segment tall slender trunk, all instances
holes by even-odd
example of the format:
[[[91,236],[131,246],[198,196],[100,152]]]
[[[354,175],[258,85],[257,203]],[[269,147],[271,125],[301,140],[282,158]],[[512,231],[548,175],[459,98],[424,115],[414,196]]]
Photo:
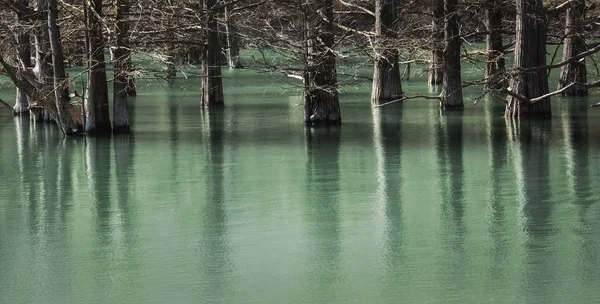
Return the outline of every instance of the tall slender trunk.
[[[429,78],[428,80],[430,85],[440,85],[443,83],[444,67],[444,63],[443,59],[444,53],[444,0],[432,0],[432,12],[433,16],[432,27],[432,41],[431,60],[429,72]]]
[[[497,0],[486,0],[485,4],[486,12],[486,21],[488,33],[486,39],[487,50],[486,67],[486,84],[488,88],[499,89],[505,86],[504,74],[505,68],[505,63],[503,46],[502,27],[502,9],[503,1]]]
[[[126,20],[131,5],[130,0],[115,0],[115,27],[116,43],[114,68],[115,72],[113,90],[113,133],[130,133],[129,118],[129,113],[127,104],[128,96],[127,90],[131,76],[130,71],[131,61],[130,57],[131,55],[129,39],[129,26]]]
[[[227,38],[228,58],[228,64],[230,68],[243,68],[239,58],[239,40],[235,18],[235,14],[232,14],[233,5],[229,5],[224,7],[224,13],[226,21],[226,34]]]
[[[585,7],[585,0],[576,0],[567,11],[566,18],[565,38],[563,50],[563,60],[567,60],[572,57],[578,55],[586,50],[586,43],[583,35],[584,31]],[[585,59],[573,62],[561,67],[561,71],[558,86],[558,90],[574,82],[587,83],[587,73]],[[572,96],[585,96],[589,93],[586,87],[574,86],[563,92],[563,95]]]
[[[16,32],[16,39],[18,51],[18,56],[21,68],[29,69],[32,65],[31,60],[31,47],[29,35],[26,25],[26,17],[21,13],[16,13],[16,20],[17,27]],[[29,103],[27,95],[18,88],[16,90],[16,98],[15,105],[13,108],[13,115],[27,115]],[[20,4],[27,7],[29,4],[29,0],[19,0]]]
[[[543,7],[542,0],[516,0],[516,24],[515,67],[516,73],[510,82],[509,86],[512,91],[528,98],[533,98],[542,96],[549,92],[547,75],[546,70],[524,71],[523,69],[542,66],[546,65],[547,16],[543,12]],[[550,98],[546,98],[535,103],[531,103],[517,98],[513,96],[508,96],[505,114],[508,117],[525,117],[530,116],[543,117],[551,115]]]
[[[461,69],[460,56],[461,40],[459,30],[458,12],[456,8],[457,0],[445,0],[445,37],[444,60],[444,72],[443,83],[442,100],[441,105],[443,109],[461,109],[464,107],[463,102],[462,88]]]
[[[397,14],[397,0],[375,0],[375,14],[376,18],[375,27],[376,40],[374,70],[371,100],[373,104],[381,104],[402,97],[402,90],[398,58],[398,51],[395,45],[394,39],[398,30],[399,21]]]
[[[334,45],[333,10],[333,0],[305,0],[303,4],[305,23],[306,64],[304,74],[304,99],[305,123],[312,125],[333,125],[342,123],[337,84],[336,59],[332,49]]]
[[[109,103],[105,61],[104,52],[104,41],[102,23],[98,18],[102,18],[102,0],[84,0],[84,6],[88,31],[88,76],[87,97],[85,101],[85,130],[88,134],[95,135],[104,135],[112,133],[109,113]]]
[[[204,36],[205,42],[202,59],[202,99],[201,103],[204,108],[224,107],[223,89],[222,82],[220,61],[221,51],[221,47],[219,39],[218,26],[216,16],[218,12],[217,7],[217,0],[205,0],[205,5],[204,9],[206,14],[205,18],[205,31]]]
[[[52,58],[50,49],[51,49],[49,37],[49,30],[47,22],[36,23],[34,39],[35,43],[35,53],[36,63],[34,70],[39,81],[46,84],[51,84],[53,80]],[[48,20],[48,4],[47,0],[34,0],[34,9],[39,16],[41,20]],[[46,115],[47,117],[47,111],[41,108],[32,108],[30,111],[30,119],[35,122],[43,122]]]
[[[63,133],[67,135],[71,135],[78,132],[76,123],[73,118],[68,89],[68,79],[65,73],[63,52],[61,43],[60,32],[57,24],[58,16],[57,4],[56,0],[48,0],[47,4],[48,12],[48,30],[52,59],[53,81],[57,117],[55,117]]]

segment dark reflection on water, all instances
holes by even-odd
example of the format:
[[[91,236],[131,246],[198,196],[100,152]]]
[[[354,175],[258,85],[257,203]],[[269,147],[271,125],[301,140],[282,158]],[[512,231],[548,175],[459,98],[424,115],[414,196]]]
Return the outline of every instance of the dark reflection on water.
[[[379,108],[373,109],[374,146],[376,155],[376,175],[378,186],[376,197],[377,210],[381,210],[377,215],[382,217],[385,241],[382,254],[385,265],[383,280],[384,293],[399,294],[398,290],[403,290],[402,286],[406,283],[406,277],[400,274],[406,271],[407,263],[404,245],[405,226],[403,221],[402,198],[402,143],[403,137],[402,128],[403,104],[398,104],[385,109]]]
[[[340,262],[341,238],[339,195],[340,189],[340,174],[339,159],[341,139],[341,131],[339,127],[320,127],[314,128],[306,127],[306,134],[306,209],[306,220],[310,227],[308,233],[312,249],[311,254],[311,263],[312,267],[310,277],[312,293],[306,301],[310,303],[320,301],[324,303],[331,303],[341,296],[335,292],[344,279],[342,275],[342,266]]]
[[[227,277],[231,267],[229,250],[225,191],[226,177],[224,168],[225,164],[225,143],[227,139],[225,125],[226,121],[227,109],[211,109],[202,111],[201,116],[203,140],[206,151],[204,162],[205,182],[201,187],[205,187],[206,201],[202,203],[202,217],[198,219],[202,224],[202,233],[199,237],[201,246],[199,260],[200,269],[199,273],[202,277],[199,297],[208,303],[219,303],[227,296],[228,284]]]

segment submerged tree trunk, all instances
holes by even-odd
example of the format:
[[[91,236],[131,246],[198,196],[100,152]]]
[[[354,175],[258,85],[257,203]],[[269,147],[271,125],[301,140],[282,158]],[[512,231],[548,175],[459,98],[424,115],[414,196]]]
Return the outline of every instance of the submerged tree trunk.
[[[129,39],[129,26],[126,20],[129,10],[131,4],[129,0],[115,0],[115,20],[116,18],[115,29],[116,43],[114,69],[115,72],[113,90],[113,133],[130,133],[129,118],[129,113],[127,104],[129,80],[131,78],[130,71],[131,61],[130,57],[131,55]]]
[[[514,66],[516,73],[510,82],[509,88],[511,92],[526,98],[534,98],[542,96],[549,93],[547,73],[545,69],[529,70],[523,70],[528,68],[546,66],[547,19],[542,10],[543,8],[542,0],[516,0],[516,31],[515,62]],[[507,103],[505,113],[506,117],[542,117],[551,115],[550,99],[546,98],[534,103],[522,99],[512,95],[507,96]]]
[[[445,37],[444,60],[444,69],[442,98],[441,105],[443,109],[461,109],[464,107],[463,102],[460,55],[461,41],[459,30],[459,25],[457,12],[456,8],[457,0],[445,0]]]
[[[396,0],[376,0],[375,13],[376,19],[375,28],[376,40],[374,70],[371,100],[373,104],[379,104],[391,101],[402,97],[402,90],[398,58],[398,51],[395,45],[394,39],[398,30],[398,19],[396,7],[397,5]]]
[[[72,109],[69,96],[68,87],[68,79],[65,73],[63,52],[60,37],[60,32],[57,25],[58,13],[56,0],[48,0],[48,31],[52,57],[53,83],[56,108],[56,119],[64,134],[71,135],[78,132],[76,123],[73,118]]]
[[[202,98],[201,103],[204,108],[223,107],[224,103],[222,82],[220,61],[221,51],[221,47],[219,39],[218,26],[216,15],[218,11],[217,4],[217,0],[206,0],[204,9],[206,14],[205,18],[205,30],[204,35],[205,43],[202,55]]]
[[[15,30],[16,34],[16,40],[18,51],[18,58],[22,68],[28,69],[32,66],[31,59],[31,47],[29,34],[26,28],[26,17],[21,13],[17,13],[16,16],[17,29]],[[28,108],[29,104],[27,95],[18,88],[16,90],[16,101],[13,110],[13,115],[26,115],[29,113]],[[29,5],[28,0],[20,0],[19,3],[26,7]]]
[[[303,6],[304,12],[306,54],[306,64],[304,74],[304,99],[305,123],[313,125],[333,125],[341,123],[341,115],[337,84],[336,59],[332,49],[334,45],[333,10],[333,0],[306,0]]]
[[[224,7],[224,13],[226,22],[225,26],[227,42],[227,46],[228,52],[227,51],[228,66],[233,69],[244,68],[240,61],[239,54],[239,40],[236,23],[234,16],[231,11],[233,7],[232,5]]]
[[[486,39],[487,50],[486,67],[486,84],[488,88],[497,89],[505,87],[504,73],[505,69],[505,62],[503,46],[502,29],[502,9],[503,1],[497,0],[488,0],[485,2],[486,8],[486,21],[488,33]]]
[[[112,133],[109,113],[108,88],[107,86],[106,67],[104,53],[104,41],[102,24],[98,17],[102,17],[102,0],[84,0],[84,4],[88,33],[88,76],[87,97],[85,100],[85,130],[88,134],[97,135],[104,135]]]
[[[430,85],[440,85],[443,83],[444,67],[444,63],[443,59],[444,53],[444,0],[432,0],[432,7],[433,18],[432,25],[432,41],[431,60],[429,72],[429,78],[428,80]]]
[[[563,50],[563,61],[578,55],[586,50],[586,43],[583,34],[584,30],[585,8],[585,0],[576,0],[567,11],[566,21],[565,38]],[[558,90],[574,82],[587,83],[587,74],[585,58],[581,60],[571,62],[566,65],[561,67],[561,71],[558,86]],[[582,86],[573,86],[562,93],[563,95],[572,96],[586,96],[588,92],[587,88]]]

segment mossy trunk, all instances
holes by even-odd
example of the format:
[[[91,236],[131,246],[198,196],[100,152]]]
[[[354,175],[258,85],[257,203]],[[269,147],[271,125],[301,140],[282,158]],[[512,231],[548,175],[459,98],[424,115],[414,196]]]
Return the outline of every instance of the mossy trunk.
[[[334,45],[333,10],[333,4],[332,0],[307,0],[305,2],[303,15],[305,24],[306,64],[304,74],[304,97],[305,123],[311,125],[335,125],[341,123],[341,115],[337,84],[336,59],[332,49]]]
[[[547,73],[545,69],[532,70],[526,71],[524,69],[542,66],[546,65],[547,19],[546,15],[543,12],[543,7],[542,0],[516,0],[516,33],[515,58],[514,66],[516,73],[510,82],[509,86],[512,92],[530,99],[542,96],[549,93]],[[540,101],[534,103],[509,95],[507,98],[507,103],[505,113],[505,117],[547,117],[551,115],[550,98],[546,98]]]
[[[433,17],[432,24],[432,37],[431,62],[430,64],[428,81],[430,85],[440,85],[443,83],[444,67],[444,15],[444,0],[432,0],[432,13]]]
[[[376,20],[375,26],[376,40],[376,47],[371,100],[373,104],[380,104],[400,98],[402,95],[402,90],[398,58],[398,51],[395,46],[395,40],[398,29],[397,0],[376,0],[376,6],[375,10]]]
[[[220,60],[221,54],[221,45],[219,39],[217,18],[218,9],[216,0],[207,0],[203,3],[206,5],[205,10],[205,28],[204,35],[205,43],[202,55],[202,98],[201,103],[203,107],[207,108],[224,107],[223,91]]]
[[[441,107],[446,110],[451,109],[464,109],[462,90],[461,67],[460,56],[461,40],[459,30],[459,22],[456,8],[457,0],[445,0],[445,28],[444,68],[443,85]]]
[[[576,0],[567,11],[566,18],[566,22],[565,37],[563,49],[563,60],[567,60],[572,57],[576,56],[587,50],[585,40],[583,36],[585,29],[584,18],[585,20],[585,0]],[[561,67],[561,71],[558,86],[558,90],[574,82],[587,83],[587,72],[585,58],[584,59],[573,62]],[[563,95],[570,96],[587,96],[588,92],[587,88],[579,86],[574,86],[563,92]]]

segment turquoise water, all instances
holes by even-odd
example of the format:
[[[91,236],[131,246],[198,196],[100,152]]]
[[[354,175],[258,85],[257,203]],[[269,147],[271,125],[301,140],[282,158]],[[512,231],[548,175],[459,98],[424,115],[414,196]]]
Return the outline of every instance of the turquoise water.
[[[373,110],[369,102],[369,84],[358,81],[345,86],[341,97],[343,125],[338,128],[312,130],[303,126],[301,99],[293,83],[287,83],[278,75],[234,70],[226,73],[226,107],[223,111],[201,112],[197,80],[177,80],[174,85],[141,80],[138,98],[133,99],[133,135],[111,138],[63,138],[54,126],[33,125],[0,109],[0,303],[594,303],[600,296],[600,194],[596,191],[600,184],[600,110],[588,108],[598,97],[576,100],[554,98],[551,121],[510,122],[503,118],[504,105],[486,96],[477,106],[468,101],[464,113],[440,113],[438,102],[417,100]],[[403,84],[409,95],[429,90],[420,78]],[[475,87],[465,91],[470,101],[479,94]],[[1,92],[10,97],[11,88]]]

